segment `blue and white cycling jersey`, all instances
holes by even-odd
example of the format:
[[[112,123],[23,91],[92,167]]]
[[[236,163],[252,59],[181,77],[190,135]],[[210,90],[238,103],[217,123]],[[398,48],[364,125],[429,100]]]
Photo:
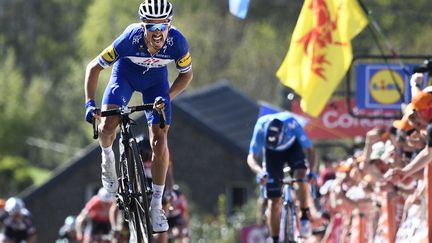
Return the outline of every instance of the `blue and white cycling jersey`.
[[[300,143],[303,148],[310,148],[312,144],[302,127],[293,116],[286,112],[281,112],[279,113],[271,114],[260,117],[255,125],[254,130],[249,149],[249,153],[257,155],[262,155],[262,153],[266,148],[265,140],[268,126],[270,121],[274,119],[278,119],[284,123],[284,130],[281,134],[281,141],[279,142],[274,150],[279,151],[283,151],[289,149],[293,145],[296,140]]]
[[[191,70],[191,57],[189,51],[189,47],[187,42],[183,35],[174,27],[170,28],[166,42],[162,49],[153,56],[148,52],[144,39],[144,31],[142,25],[139,23],[129,25],[122,34],[108,47],[98,56],[98,61],[100,65],[106,68],[115,62],[114,70],[118,68],[119,65],[126,64],[138,71],[146,72],[150,69],[165,69],[170,62],[174,61],[179,72],[184,73]]]
[[[120,36],[98,56],[98,62],[102,67],[106,68],[113,64],[113,68],[110,80],[105,91],[102,103],[123,106],[127,105],[134,91],[142,92],[144,103],[152,103],[157,96],[161,96],[168,101],[166,105],[167,124],[170,124],[170,112],[168,72],[168,64],[174,61],[177,69],[180,73],[185,73],[191,71],[192,67],[192,59],[189,50],[189,46],[184,36],[175,27],[171,27],[169,31],[164,45],[158,52],[153,55],[149,53],[144,37],[144,31],[143,27],[139,22],[128,26]],[[149,124],[154,124],[158,123],[158,119],[147,112],[146,113]]]

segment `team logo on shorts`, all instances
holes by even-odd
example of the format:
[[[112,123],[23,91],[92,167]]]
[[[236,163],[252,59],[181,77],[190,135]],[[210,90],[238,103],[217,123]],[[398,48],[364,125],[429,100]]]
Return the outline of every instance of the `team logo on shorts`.
[[[117,59],[117,55],[112,45],[111,45],[105,49],[102,53],[102,57],[105,61],[110,62],[112,62]]]
[[[192,60],[190,53],[188,52],[185,56],[178,61],[178,66],[184,68],[182,67],[186,67],[190,65]]]

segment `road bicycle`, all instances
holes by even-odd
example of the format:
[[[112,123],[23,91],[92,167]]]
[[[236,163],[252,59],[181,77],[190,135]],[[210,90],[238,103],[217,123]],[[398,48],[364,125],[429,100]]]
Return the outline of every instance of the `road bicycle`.
[[[294,179],[288,176],[290,169],[290,167],[285,167],[283,170],[285,176],[282,180],[283,186],[282,192],[283,192],[282,196],[283,198],[281,212],[280,231],[279,238],[281,242],[288,243],[301,243],[304,239],[300,235],[300,220],[298,216],[296,202],[293,196],[294,187],[294,183],[301,182],[309,182],[304,179]],[[314,185],[311,185],[311,189],[312,195],[316,189]]]
[[[136,106],[127,106],[106,110],[101,112],[101,117],[114,116],[120,116],[120,138],[119,143],[120,159],[119,168],[120,172],[118,177],[119,185],[116,195],[117,206],[122,212],[124,220],[128,222],[130,234],[130,242],[144,243],[148,243],[152,242],[152,236],[153,232],[150,219],[149,204],[149,199],[151,199],[152,191],[144,171],[144,165],[138,148],[136,139],[132,133],[131,127],[137,124],[134,120],[129,117],[133,112],[148,110],[153,110],[154,104],[150,103]],[[160,127],[164,129],[166,120],[163,109],[160,113]],[[93,125],[94,139],[98,138],[98,129],[95,119],[93,119]]]

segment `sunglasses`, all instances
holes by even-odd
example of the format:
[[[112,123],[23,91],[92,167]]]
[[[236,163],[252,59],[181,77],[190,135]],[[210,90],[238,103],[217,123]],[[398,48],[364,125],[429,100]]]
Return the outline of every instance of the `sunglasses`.
[[[154,32],[158,30],[160,31],[164,31],[168,29],[170,24],[171,23],[145,23],[144,25],[146,29],[147,30],[151,32]]]

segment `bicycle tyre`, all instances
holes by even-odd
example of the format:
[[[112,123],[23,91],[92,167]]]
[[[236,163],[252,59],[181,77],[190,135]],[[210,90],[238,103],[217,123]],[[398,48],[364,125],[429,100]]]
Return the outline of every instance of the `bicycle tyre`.
[[[290,203],[285,204],[287,205],[283,205],[285,213],[285,216],[283,217],[285,221],[283,230],[284,234],[284,243],[296,243],[297,241],[295,233],[296,229],[296,218],[295,207],[292,202]]]
[[[133,192],[137,195],[132,197],[131,205],[132,213],[130,222],[131,232],[136,234],[136,242],[141,243],[152,242],[152,230],[150,218],[149,205],[147,190],[147,179],[145,175],[143,163],[140,155],[138,149],[135,139],[130,139],[129,143],[128,154],[128,165],[129,177],[132,181]]]

